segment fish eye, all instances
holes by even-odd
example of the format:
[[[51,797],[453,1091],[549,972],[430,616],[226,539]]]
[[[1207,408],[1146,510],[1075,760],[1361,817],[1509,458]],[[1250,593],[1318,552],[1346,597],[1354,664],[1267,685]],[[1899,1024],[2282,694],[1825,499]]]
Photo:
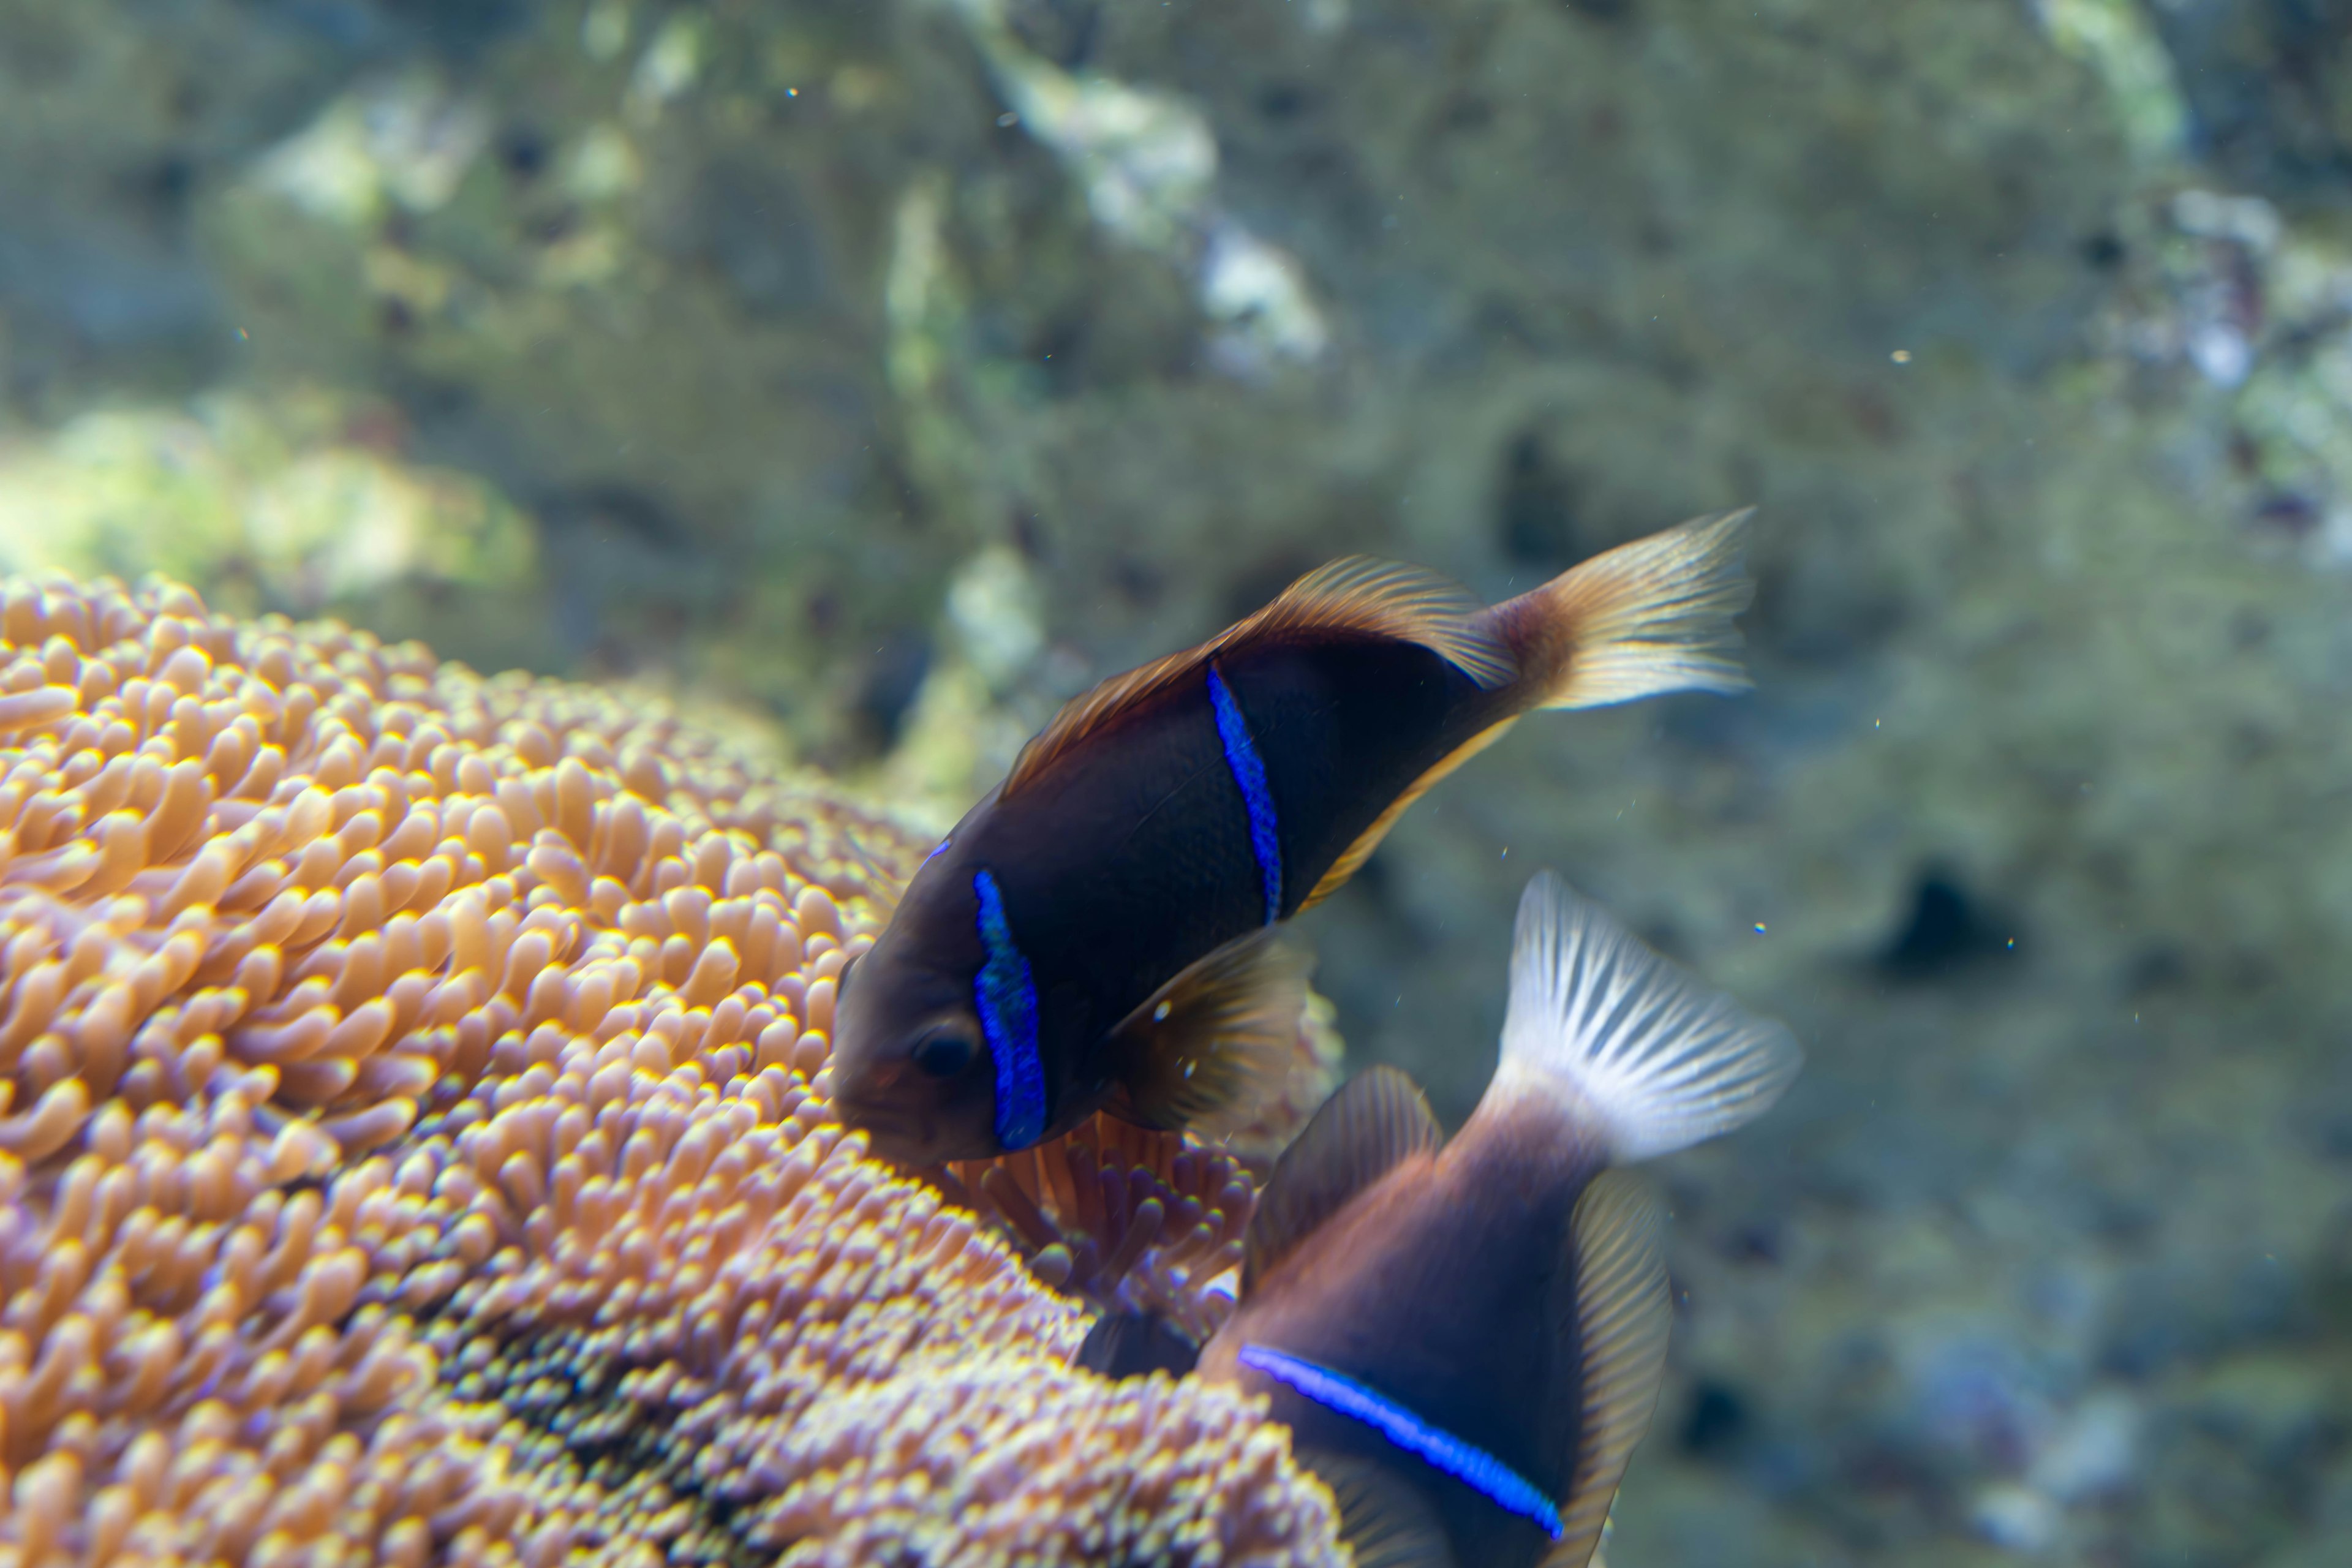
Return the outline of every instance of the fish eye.
[[[935,1030],[919,1041],[913,1051],[916,1067],[929,1076],[940,1079],[953,1078],[969,1067],[976,1053],[976,1043],[968,1032],[957,1026],[949,1026]]]

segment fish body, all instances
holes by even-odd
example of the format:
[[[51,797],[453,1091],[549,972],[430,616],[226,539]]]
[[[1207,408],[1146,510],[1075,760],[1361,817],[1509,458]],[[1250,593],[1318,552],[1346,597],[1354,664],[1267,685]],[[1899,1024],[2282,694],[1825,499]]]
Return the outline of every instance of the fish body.
[[[1531,1382],[1545,1383],[1559,1335],[1549,1310],[1557,1290],[1573,1293],[1560,1255],[1578,1197],[1608,1163],[1606,1148],[1548,1108],[1519,1100],[1484,1107],[1441,1152],[1412,1155],[1313,1234],[1245,1297],[1230,1326],[1204,1348],[1198,1371],[1213,1379],[1241,1379],[1244,1346],[1269,1347],[1366,1384],[1433,1431],[1450,1434],[1529,1479],[1544,1474],[1551,1408],[1528,1394]],[[1412,1479],[1432,1504],[1461,1563],[1533,1563],[1550,1542],[1536,1521],[1426,1464]],[[1401,1457],[1380,1430],[1261,1372],[1250,1380],[1273,1395],[1273,1418],[1291,1426],[1301,1450],[1381,1464]]]
[[[1236,1311],[1201,1352],[1198,1373],[1265,1391],[1303,1458],[1333,1486],[1359,1564],[1384,1568],[1584,1567],[1597,1543],[1626,1459],[1654,1405],[1670,1313],[1654,1206],[1620,1163],[1683,1146],[1760,1114],[1795,1076],[1801,1056],[1784,1028],[1751,1018],[1669,966],[1547,872],[1523,899],[1502,1062],[1476,1111],[1448,1143],[1408,1078],[1387,1068],[1359,1076],[1319,1112],[1276,1166],[1252,1225]]]
[[[1747,513],[1701,519],[1597,558],[1528,594],[1487,609],[1421,570],[1357,558],[1332,563],[1211,642],[1109,680],[1071,703],[1024,751],[1007,780],[972,808],[915,876],[877,942],[844,981],[834,1049],[835,1102],[881,1152],[918,1162],[992,1157],[1064,1131],[1099,1108],[1154,1126],[1201,1124],[1245,1111],[1286,1058],[1306,983],[1304,957],[1272,932],[1346,882],[1410,802],[1534,707],[1597,705],[1668,690],[1739,688],[1729,619],[1749,595],[1738,565]]]

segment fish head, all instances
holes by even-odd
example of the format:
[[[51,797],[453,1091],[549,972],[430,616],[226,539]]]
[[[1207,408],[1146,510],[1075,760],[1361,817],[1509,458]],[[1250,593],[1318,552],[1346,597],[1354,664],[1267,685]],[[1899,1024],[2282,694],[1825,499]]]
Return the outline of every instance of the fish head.
[[[883,1158],[918,1165],[1000,1153],[992,1131],[994,1080],[974,989],[983,955],[975,930],[977,902],[968,870],[959,870],[943,848],[920,868],[873,947],[844,973],[836,1003],[831,1061],[834,1105],[846,1126],[867,1132],[873,1152]]]

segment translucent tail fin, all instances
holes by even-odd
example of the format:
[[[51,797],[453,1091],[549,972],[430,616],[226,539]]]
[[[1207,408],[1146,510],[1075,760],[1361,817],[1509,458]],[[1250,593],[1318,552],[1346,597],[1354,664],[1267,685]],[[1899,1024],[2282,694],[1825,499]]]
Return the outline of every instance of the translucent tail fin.
[[[1730,620],[1752,601],[1754,586],[1744,572],[1744,553],[1752,509],[1700,517],[1607,552],[1490,612],[1530,686],[1528,707],[1586,708],[1683,690],[1738,691],[1751,684],[1735,652],[1742,641]]]
[[[1797,1076],[1803,1053],[1783,1026],[1754,1017],[1649,950],[1601,909],[1548,869],[1531,879],[1519,906],[1497,1085],[1532,1078],[1579,1099],[1601,1125],[1616,1162],[1638,1161],[1685,1147],[1743,1124],[1769,1108]]]

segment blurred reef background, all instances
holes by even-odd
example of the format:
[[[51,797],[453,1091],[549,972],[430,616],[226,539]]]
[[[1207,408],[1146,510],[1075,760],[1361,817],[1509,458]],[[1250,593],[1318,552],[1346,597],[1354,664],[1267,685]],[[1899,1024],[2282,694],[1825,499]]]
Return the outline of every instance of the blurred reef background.
[[[1490,1072],[1516,891],[1549,863],[1807,1041],[1811,1064],[1783,1108],[1738,1138],[1666,1163],[1680,1316],[1664,1402],[1618,1505],[1613,1568],[2048,1563],[2317,1568],[2352,1559],[2352,5],[2344,0],[0,0],[0,570],[177,575],[226,613],[327,614],[477,666],[656,685],[757,727],[924,826],[950,821],[1059,701],[1095,679],[1205,636],[1332,554],[1366,550],[1437,565],[1491,599],[1693,512],[1759,502],[1753,693],[1529,722],[1416,807],[1347,892],[1307,923],[1352,1063],[1399,1062],[1458,1121]]]

